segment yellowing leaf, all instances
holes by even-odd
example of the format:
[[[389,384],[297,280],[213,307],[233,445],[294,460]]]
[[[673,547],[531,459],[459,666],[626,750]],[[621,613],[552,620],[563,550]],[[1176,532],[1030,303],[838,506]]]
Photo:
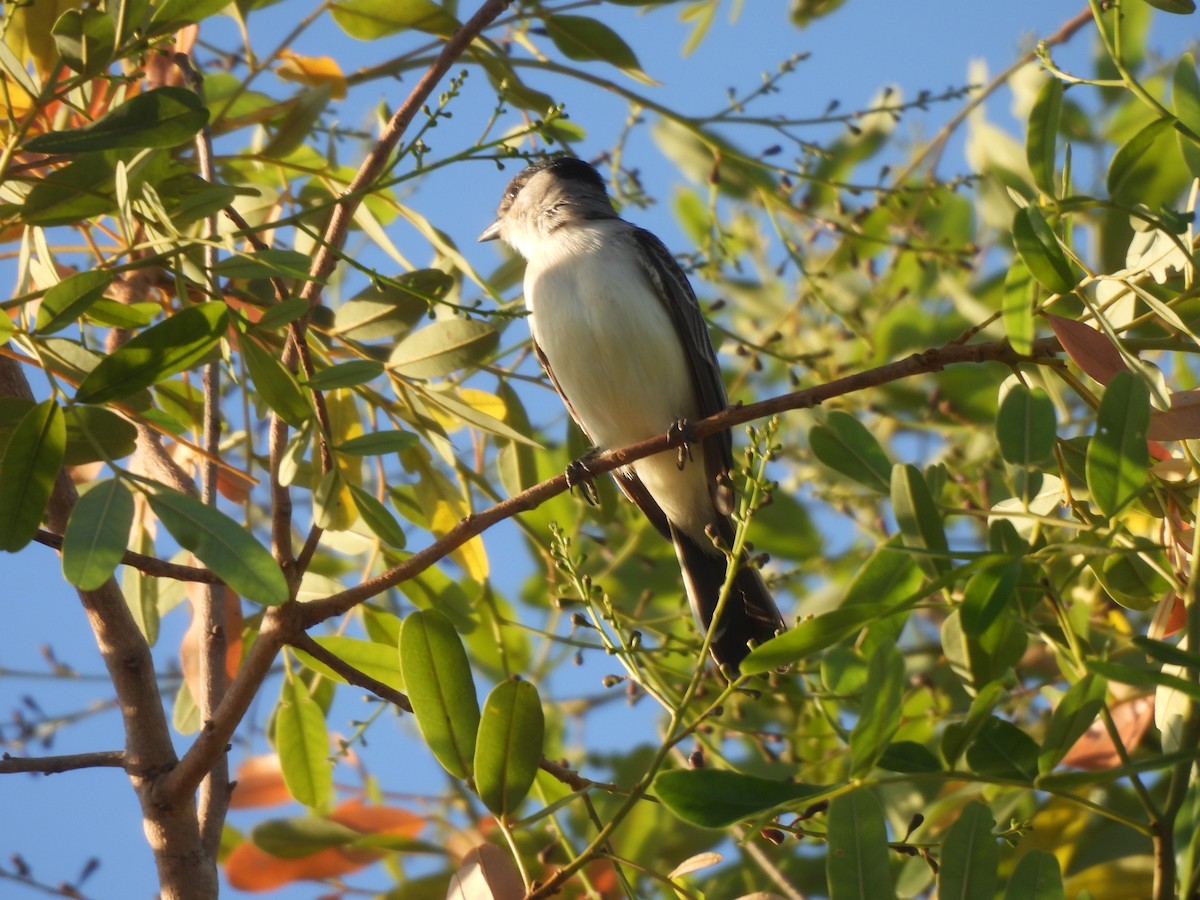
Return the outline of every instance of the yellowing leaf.
[[[300,83],[312,87],[330,85],[332,99],[341,99],[346,96],[347,84],[346,79],[336,61],[331,57],[326,56],[318,57],[304,56],[285,49],[281,55],[283,61],[275,68],[275,72],[281,79]]]

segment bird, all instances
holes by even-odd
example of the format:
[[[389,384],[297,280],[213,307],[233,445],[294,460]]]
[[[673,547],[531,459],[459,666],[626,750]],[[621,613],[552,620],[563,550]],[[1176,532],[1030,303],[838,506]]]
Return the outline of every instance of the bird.
[[[568,156],[557,156],[530,165],[509,181],[494,220],[478,237],[479,242],[501,239],[526,260],[523,289],[535,354],[569,413],[596,450],[616,449],[678,428],[686,439],[687,423],[718,413],[729,406],[723,378],[701,309],[685,272],[657,236],[622,219],[611,202],[603,177],[591,164]],[[727,428],[690,445],[677,456],[660,452],[613,471],[618,486],[664,537],[673,542],[689,604],[702,629],[710,629],[730,559],[714,542],[714,536],[727,548],[733,545],[732,498],[728,475],[733,467],[732,435]],[[786,628],[783,618],[759,571],[742,556],[709,648],[717,665],[735,673],[753,643],[761,644]]]

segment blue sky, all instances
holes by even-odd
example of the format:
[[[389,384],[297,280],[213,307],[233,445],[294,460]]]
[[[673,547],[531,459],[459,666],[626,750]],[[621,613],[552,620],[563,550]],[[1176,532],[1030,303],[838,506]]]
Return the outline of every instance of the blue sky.
[[[885,85],[896,85],[906,96],[965,84],[970,60],[983,58],[993,74],[1081,9],[1083,5],[1024,0],[1001,3],[955,0],[857,0],[803,32],[784,25],[783,2],[725,3],[706,41],[687,59],[680,56],[686,33],[676,22],[680,7],[670,6],[644,14],[620,5],[572,10],[607,20],[631,43],[646,73],[663,84],[658,88],[641,88],[663,103],[697,114],[721,105],[727,86],[746,90],[791,53],[812,54],[782,86],[792,114],[819,116],[835,98],[845,110],[864,104]],[[19,853],[43,882],[72,881],[91,856],[102,864],[81,888],[88,897],[122,900],[154,896],[153,862],[143,840],[136,802],[123,776],[113,769],[42,777],[6,776],[0,783],[0,860]],[[89,677],[103,671],[76,596],[60,580],[56,555],[35,545],[2,561],[5,583],[0,600],[6,627],[0,645],[0,670],[43,674],[49,670],[40,648],[49,644],[58,658]],[[484,164],[455,173],[451,194],[444,180],[424,186],[406,201],[437,219],[480,271],[489,271],[499,260],[496,246],[476,247],[474,237],[489,223],[508,174]],[[103,680],[61,681],[32,676],[0,678],[0,713],[7,722],[28,696],[49,715],[73,713],[111,696]],[[624,105],[598,92],[581,93],[530,77],[531,86],[554,90],[567,104],[567,113],[593,137],[578,149],[587,156],[607,148],[627,116]],[[48,750],[31,744],[29,754],[64,753],[120,747],[119,716],[109,709],[61,732]],[[327,20],[299,41],[297,52],[334,55],[346,70],[389,56],[388,45],[363,45],[347,39]],[[646,128],[630,144],[631,159],[663,198],[679,177],[655,151]],[[357,126],[381,98],[395,108],[416,77],[397,85],[368,85],[341,108],[342,123]],[[472,75],[453,127],[472,133],[491,106],[481,74]],[[315,4],[286,0],[264,13],[266,38],[255,42],[266,48]],[[665,205],[637,212],[637,222],[658,232],[673,249],[682,250],[683,238]],[[957,107],[944,104],[901,125],[914,139],[933,133]],[[182,612],[167,618],[157,655],[165,669],[186,623]],[[1069,68],[1081,69],[1091,49],[1091,34],[1082,34],[1060,56]],[[989,117],[1014,130],[1007,91],[988,102]],[[434,769],[420,766],[388,786],[415,791]],[[1186,37],[1161,25],[1155,36],[1165,52],[1174,52]],[[398,231],[393,237],[420,265],[428,261],[417,240]],[[0,881],[0,895],[18,900],[44,895]],[[953,144],[943,163],[949,171],[966,170],[960,144]],[[322,893],[319,887],[304,885],[278,896],[309,899]],[[488,536],[489,547],[513,540],[512,530],[503,528]],[[368,872],[351,881],[378,887],[387,881]],[[253,714],[261,721],[269,711],[273,686]],[[286,88],[266,77],[257,88],[280,95]],[[614,703],[607,720],[618,724],[629,713]],[[342,162],[357,165],[356,148],[342,147]],[[0,262],[0,283],[13,281],[12,265]],[[520,582],[526,573],[510,573],[505,590]],[[620,81],[622,74],[596,66],[602,76]],[[233,820],[241,826],[257,818],[241,815]],[[469,14],[474,4],[463,0],[459,12]],[[814,130],[814,140],[829,134]]]

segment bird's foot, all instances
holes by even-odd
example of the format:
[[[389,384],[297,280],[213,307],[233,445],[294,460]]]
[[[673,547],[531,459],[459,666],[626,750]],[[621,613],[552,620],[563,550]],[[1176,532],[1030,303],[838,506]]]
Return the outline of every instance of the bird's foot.
[[[590,457],[586,456],[569,463],[565,471],[565,476],[569,489],[574,493],[576,488],[579,488],[579,492],[583,499],[590,505],[595,506],[599,504],[598,492],[594,483],[594,474],[588,466]]]
[[[687,463],[692,461],[691,444],[696,440],[690,424],[685,418],[677,418],[671,425],[667,431],[668,445],[677,449],[677,468],[682,471]]]

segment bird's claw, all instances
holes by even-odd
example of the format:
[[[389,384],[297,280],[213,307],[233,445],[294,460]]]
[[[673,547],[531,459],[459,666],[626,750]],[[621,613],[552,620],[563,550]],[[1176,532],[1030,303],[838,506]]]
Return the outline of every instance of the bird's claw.
[[[568,487],[573,493],[577,487],[581,496],[590,505],[595,506],[599,504],[598,493],[594,481],[594,474],[588,466],[585,459],[577,459],[569,463],[565,471],[565,475]]]
[[[684,469],[686,464],[692,460],[691,445],[695,438],[690,424],[685,418],[677,418],[667,430],[668,445],[677,448],[677,466],[680,471]]]

